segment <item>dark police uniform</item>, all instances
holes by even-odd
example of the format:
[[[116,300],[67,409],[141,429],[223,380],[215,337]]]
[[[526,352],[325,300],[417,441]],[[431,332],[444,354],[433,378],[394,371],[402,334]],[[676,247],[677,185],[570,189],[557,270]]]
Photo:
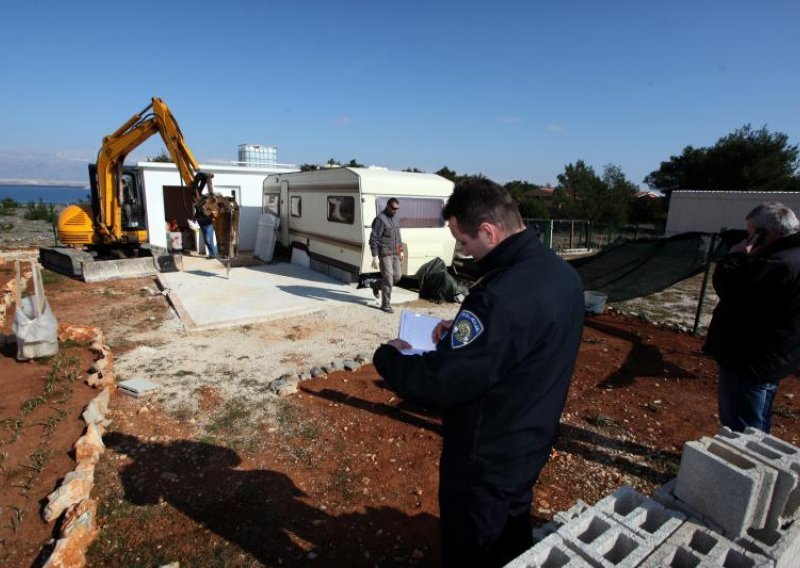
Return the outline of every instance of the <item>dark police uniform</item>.
[[[404,356],[391,346],[383,345],[374,353],[373,364],[393,389],[404,398],[420,406],[443,411],[443,446],[440,468],[440,505],[444,565],[477,566],[503,565],[531,545],[530,520],[532,488],[554,444],[580,342],[584,313],[583,286],[575,270],[539,241],[532,228],[507,238],[478,262],[485,274],[464,302],[449,333],[441,340],[434,351],[418,356]]]

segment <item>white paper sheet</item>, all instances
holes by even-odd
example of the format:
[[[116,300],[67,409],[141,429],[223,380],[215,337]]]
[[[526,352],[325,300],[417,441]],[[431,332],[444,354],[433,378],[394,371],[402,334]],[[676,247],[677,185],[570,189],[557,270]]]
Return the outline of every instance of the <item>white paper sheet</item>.
[[[399,337],[409,343],[413,347],[401,351],[404,355],[419,354],[436,349],[432,338],[432,333],[436,326],[441,320],[438,318],[405,310],[403,310],[400,320]]]

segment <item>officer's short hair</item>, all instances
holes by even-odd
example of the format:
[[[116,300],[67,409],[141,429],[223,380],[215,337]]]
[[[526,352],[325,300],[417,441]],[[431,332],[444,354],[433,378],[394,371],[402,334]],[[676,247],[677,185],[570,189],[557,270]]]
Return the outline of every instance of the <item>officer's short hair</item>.
[[[769,230],[781,236],[785,236],[796,233],[800,230],[800,222],[794,212],[789,208],[778,202],[767,202],[761,204],[756,207],[746,216],[746,220],[751,221],[756,228]]]
[[[524,225],[516,202],[506,189],[487,178],[479,176],[472,176],[457,183],[443,210],[444,219],[455,217],[461,230],[472,238],[476,236],[481,223],[488,222],[510,233],[515,231]]]

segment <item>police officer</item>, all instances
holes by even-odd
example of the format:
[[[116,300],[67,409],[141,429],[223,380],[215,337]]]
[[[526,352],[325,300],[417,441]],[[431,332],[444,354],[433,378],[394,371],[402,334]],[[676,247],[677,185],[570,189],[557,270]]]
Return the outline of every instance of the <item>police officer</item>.
[[[398,283],[402,275],[401,261],[403,260],[403,251],[399,220],[396,216],[400,208],[399,200],[390,197],[385,208],[373,221],[369,243],[373,258],[372,267],[377,271],[380,267],[381,278],[372,282],[370,286],[376,299],[381,292],[381,305],[380,309],[388,313],[392,313],[391,300],[392,286]]]
[[[437,349],[422,355],[402,355],[398,350],[409,347],[405,341],[396,338],[378,348],[372,361],[380,374],[400,396],[420,406],[443,411],[443,438],[439,495],[443,566],[502,566],[532,545],[530,514],[533,486],[554,444],[580,342],[584,313],[583,286],[576,271],[540,242],[534,229],[525,229],[515,201],[504,188],[485,178],[470,178],[458,184],[443,210],[452,233],[466,253],[473,255],[483,273],[453,320],[440,322],[432,334]]]

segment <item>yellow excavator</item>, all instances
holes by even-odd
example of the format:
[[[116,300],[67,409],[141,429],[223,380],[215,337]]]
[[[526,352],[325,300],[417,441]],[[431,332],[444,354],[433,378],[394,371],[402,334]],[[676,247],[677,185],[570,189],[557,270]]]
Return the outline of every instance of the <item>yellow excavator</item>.
[[[198,164],[186,143],[176,120],[162,99],[154,97],[144,109],[130,118],[114,132],[104,138],[96,163],[90,166],[91,204],[69,205],[59,216],[57,223],[58,240],[65,246],[42,248],[39,253],[42,264],[57,271],[88,280],[98,280],[139,275],[142,270],[149,273],[170,264],[166,251],[149,245],[144,195],[135,174],[123,167],[124,159],[129,153],[156,133],[160,135],[187,191],[213,221],[220,255],[230,260],[237,252],[239,207],[233,198],[214,194],[212,181],[213,173],[201,172]],[[135,262],[122,263],[134,259],[141,259],[138,269]]]

